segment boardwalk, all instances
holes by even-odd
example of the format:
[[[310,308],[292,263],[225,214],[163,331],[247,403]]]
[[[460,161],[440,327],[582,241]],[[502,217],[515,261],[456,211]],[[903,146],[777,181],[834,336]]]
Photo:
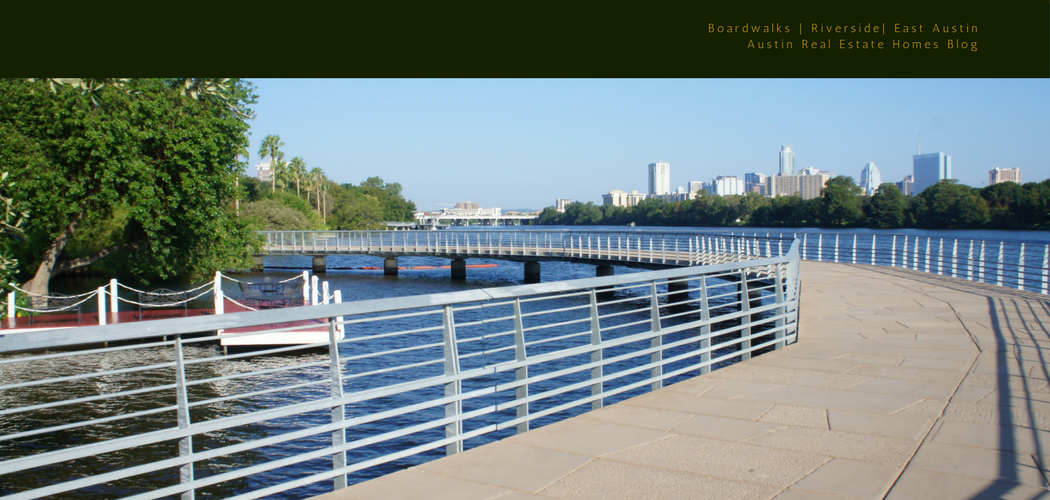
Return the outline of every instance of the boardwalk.
[[[1050,460],[1050,394],[1047,358],[1050,354],[1050,306],[1041,295],[899,269],[853,265],[804,262],[800,341],[787,348],[568,420],[320,497],[324,500],[363,499],[484,499],[753,498],[757,499],[846,498],[1050,498],[1047,483]]]

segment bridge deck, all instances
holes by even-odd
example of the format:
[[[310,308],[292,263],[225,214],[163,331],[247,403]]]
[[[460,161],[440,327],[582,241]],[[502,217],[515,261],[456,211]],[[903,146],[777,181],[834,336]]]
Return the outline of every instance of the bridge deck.
[[[1037,294],[892,268],[804,262],[800,341],[784,349],[587,414],[319,497],[325,500],[360,499],[460,499],[773,498],[1046,498],[1050,461],[1050,304]]]

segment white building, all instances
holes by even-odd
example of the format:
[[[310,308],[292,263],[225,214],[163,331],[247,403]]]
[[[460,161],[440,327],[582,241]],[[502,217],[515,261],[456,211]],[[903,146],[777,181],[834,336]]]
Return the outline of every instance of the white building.
[[[270,182],[271,180],[272,169],[271,167],[272,163],[272,159],[271,159],[257,165],[256,166],[257,172],[256,176],[259,181]]]
[[[571,204],[575,200],[569,199],[556,199],[556,208],[558,212],[564,213],[566,209],[567,205]]]
[[[716,194],[720,196],[739,195],[745,194],[745,187],[744,180],[734,176],[719,176],[712,180],[713,190],[713,194]]]
[[[997,167],[989,172],[989,185],[992,185],[1003,182],[1014,182],[1018,184],[1022,184],[1021,177],[1021,168],[1015,168],[1001,169]]]
[[[920,193],[941,180],[952,179],[951,156],[942,152],[927,154],[913,155],[913,172],[914,184],[913,189],[915,194]]]
[[[688,191],[683,187],[680,186],[677,191],[657,196],[656,197],[668,203],[691,200],[696,199],[697,193]]]
[[[603,201],[603,205],[614,206],[635,206],[647,197],[644,193],[640,193],[636,190],[632,190],[629,194],[621,190],[613,190],[606,194],[602,195]]]
[[[910,175],[905,177],[902,181],[895,183],[904,195],[910,196],[915,194],[914,185],[914,179],[912,175]]]
[[[671,193],[670,180],[669,163],[663,162],[649,164],[649,196],[652,197]]]
[[[794,159],[795,155],[791,145],[784,145],[780,152],[779,171],[780,175],[785,176],[794,175]]]
[[[869,162],[862,170],[859,184],[866,194],[870,195],[874,195],[881,183],[881,174],[874,162]]]
[[[704,182],[700,181],[690,181],[688,184],[688,190],[692,193],[697,193],[700,191],[705,189]]]
[[[745,192],[757,192],[764,195],[769,195],[769,176],[760,173],[754,172],[752,173],[746,173],[744,178],[745,186]]]

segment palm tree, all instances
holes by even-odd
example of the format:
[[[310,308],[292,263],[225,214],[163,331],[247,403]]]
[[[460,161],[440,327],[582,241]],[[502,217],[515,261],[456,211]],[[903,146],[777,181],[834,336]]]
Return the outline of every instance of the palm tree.
[[[289,165],[289,176],[295,180],[297,189],[297,197],[300,197],[300,181],[305,179],[307,175],[305,160],[300,157],[294,157]]]
[[[321,212],[321,199],[320,190],[325,180],[326,180],[323,171],[320,167],[314,167],[308,174],[312,182],[314,189],[316,189],[317,196],[316,200],[317,206],[317,210]]]
[[[278,150],[285,145],[278,135],[267,135],[262,142],[258,154],[260,158],[264,158],[268,156],[271,158],[271,171],[272,191],[275,191],[276,185],[276,175],[279,162],[283,161],[283,156]]]

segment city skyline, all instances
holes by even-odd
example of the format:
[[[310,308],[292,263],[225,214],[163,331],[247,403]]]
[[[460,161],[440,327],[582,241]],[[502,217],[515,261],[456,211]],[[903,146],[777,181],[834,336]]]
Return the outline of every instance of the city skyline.
[[[319,166],[336,182],[357,184],[373,175],[402,185],[405,196],[427,211],[468,199],[487,207],[542,209],[561,197],[601,204],[603,194],[615,190],[647,192],[645,166],[656,161],[671,163],[670,190],[721,175],[743,177],[747,172],[778,173],[779,163],[772,152],[793,144],[795,171],[811,167],[858,179],[868,161],[877,163],[883,182],[896,182],[911,174],[921,133],[923,151],[942,151],[953,156],[953,177],[973,187],[987,186],[989,169],[1022,168],[1026,181],[1038,182],[1050,176],[1050,167],[1041,156],[1040,145],[1050,133],[1050,82],[1039,80],[254,80],[259,96],[249,149],[254,152],[265,135],[280,134],[286,154],[305,157],[309,167]]]

